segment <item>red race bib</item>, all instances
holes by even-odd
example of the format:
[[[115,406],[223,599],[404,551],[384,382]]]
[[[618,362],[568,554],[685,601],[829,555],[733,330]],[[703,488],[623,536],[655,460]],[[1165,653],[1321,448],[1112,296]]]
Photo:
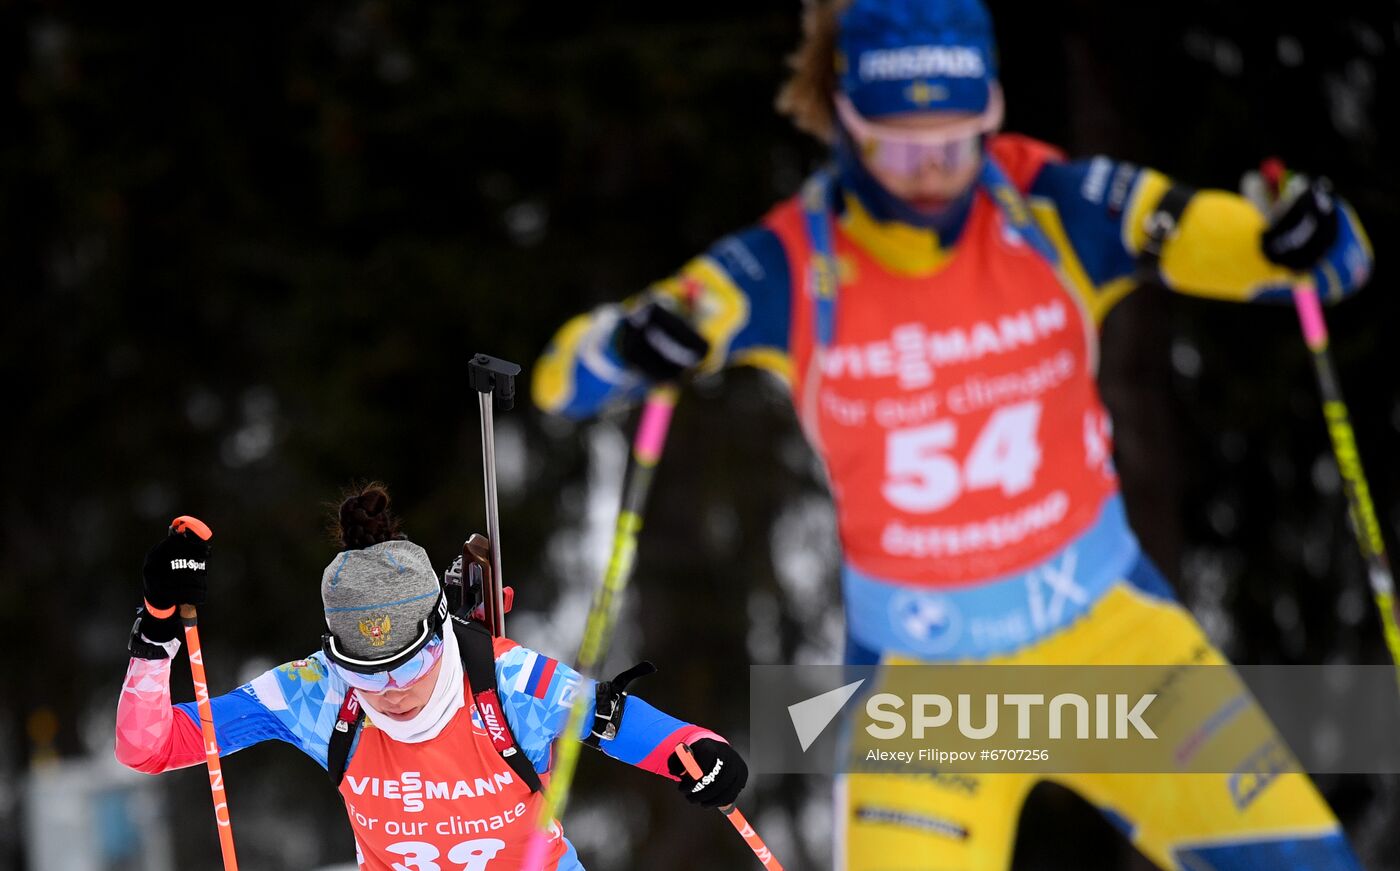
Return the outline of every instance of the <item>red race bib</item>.
[[[808,433],[827,465],[845,558],[852,566],[872,576],[926,586],[958,586],[1019,571],[1048,557],[1094,520],[1107,497],[1116,491],[1108,422],[1094,380],[1098,334],[1078,298],[1062,285],[1050,266],[1006,224],[994,203],[979,192],[950,262],[932,276],[915,277],[891,272],[838,230],[834,240],[841,281],[835,306],[835,331],[828,347],[815,347],[813,299],[803,281],[794,282],[791,344],[796,377],[792,392]],[[777,209],[767,221],[783,241],[796,274],[809,281],[810,245],[799,204],[794,200]]]
[[[474,705],[467,704],[437,738],[418,744],[398,743],[365,721],[356,750],[340,787],[355,836],[361,867],[370,871],[516,871],[523,862],[525,847],[538,814],[542,793],[532,794],[502,759]],[[567,849],[562,833],[556,822],[545,868],[553,869]]]

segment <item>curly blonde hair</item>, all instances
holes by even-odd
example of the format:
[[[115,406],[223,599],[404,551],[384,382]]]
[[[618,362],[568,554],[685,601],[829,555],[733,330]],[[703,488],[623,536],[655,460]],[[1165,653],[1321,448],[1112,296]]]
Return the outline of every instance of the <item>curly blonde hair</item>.
[[[789,117],[798,128],[827,143],[833,142],[835,130],[833,95],[837,89],[836,44],[839,17],[854,0],[805,0],[802,25],[803,39],[797,49],[787,60],[792,73],[779,92],[775,103],[779,112]]]

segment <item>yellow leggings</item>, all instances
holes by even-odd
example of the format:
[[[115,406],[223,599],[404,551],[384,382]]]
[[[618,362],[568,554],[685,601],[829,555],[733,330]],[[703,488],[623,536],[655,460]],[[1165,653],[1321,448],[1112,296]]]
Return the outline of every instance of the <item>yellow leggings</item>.
[[[1070,788],[1105,813],[1145,856],[1162,868],[1184,871],[1358,870],[1357,863],[1331,811],[1306,775],[1286,773],[1259,780],[1245,795],[1230,774],[947,774],[931,775],[855,774],[837,778],[836,867],[860,871],[1003,871],[1010,865],[1019,814],[1028,792],[1043,777]],[[1190,614],[1178,604],[1154,598],[1125,583],[1113,587],[1084,618],[1063,631],[1012,656],[992,661],[997,664],[1165,665],[1178,663],[1223,664],[1226,660],[1211,646]],[[1268,725],[1261,744],[1277,733]]]

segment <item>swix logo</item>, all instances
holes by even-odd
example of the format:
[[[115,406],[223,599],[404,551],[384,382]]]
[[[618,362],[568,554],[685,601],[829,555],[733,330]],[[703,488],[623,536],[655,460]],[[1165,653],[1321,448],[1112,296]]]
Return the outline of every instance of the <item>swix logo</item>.
[[[423,779],[420,771],[404,771],[397,779],[384,779],[376,777],[357,777],[347,774],[346,779],[353,794],[360,796],[368,794],[377,797],[400,800],[405,812],[416,813],[424,810],[426,801],[432,800],[455,801],[465,798],[477,798],[485,794],[496,795],[501,788],[509,786],[515,782],[512,772],[508,770],[492,774],[490,778],[459,779],[455,781],[428,781]]]
[[[481,714],[482,720],[494,746],[499,751],[503,751],[513,746],[513,742],[508,731],[506,723],[499,706],[499,701],[494,690],[479,694],[476,700],[477,707]]]
[[[822,358],[823,377],[860,379],[897,377],[902,388],[921,388],[934,382],[936,369],[946,365],[976,361],[986,356],[1006,354],[1020,348],[1033,346],[1065,330],[1071,321],[1064,301],[1056,300],[1048,304],[1033,306],[1001,316],[994,320],[980,320],[966,326],[931,331],[919,323],[900,324],[893,328],[889,339],[858,344],[834,345]]]
[[[173,570],[181,570],[185,569],[192,570],[204,570],[206,566],[206,562],[181,558],[172,560],[169,567]]]
[[[864,81],[897,80],[936,77],[965,78],[981,78],[985,73],[986,68],[981,52],[968,46],[948,46],[926,45],[893,49],[882,49],[865,52],[859,58],[859,78]]]
[[[357,696],[352,692],[344,700],[334,728],[338,732],[347,732],[359,720],[360,704]]]

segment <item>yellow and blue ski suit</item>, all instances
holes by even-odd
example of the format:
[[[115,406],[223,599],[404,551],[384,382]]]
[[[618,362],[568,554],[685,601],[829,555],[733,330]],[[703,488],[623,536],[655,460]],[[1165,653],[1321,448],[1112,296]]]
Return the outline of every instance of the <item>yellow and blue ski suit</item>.
[[[935,227],[913,225],[894,216],[847,174],[779,205],[757,225],[728,237],[634,299],[577,316],[560,329],[534,370],[533,395],[541,409],[574,418],[590,417],[608,403],[637,400],[648,385],[620,359],[613,341],[624,309],[657,295],[685,299],[711,348],[705,367],[753,365],[772,371],[787,383],[809,439],[825,464],[837,510],[849,661],[1107,665],[1224,664],[1223,658],[1141,551],[1126,518],[1112,461],[1111,426],[1096,389],[1098,332],[1108,312],[1140,282],[1144,265],[1175,292],[1238,302],[1287,299],[1296,276],[1264,259],[1259,240],[1267,219],[1243,197],[1221,190],[1187,191],[1156,171],[1101,157],[1070,162],[1041,142],[1004,134],[988,141],[987,162],[1001,172],[1004,185],[979,184]],[[1051,776],[1092,802],[1159,866],[1172,869],[1354,869],[1358,866],[1330,810],[1304,774],[1279,773],[1252,752],[1229,774],[1068,774]],[[837,867],[877,871],[998,871],[1009,866],[1021,804],[1041,775],[997,774],[946,776],[851,775],[838,779]],[[1343,204],[1338,239],[1310,276],[1325,301],[1339,300],[1366,281],[1372,250],[1354,213]],[[1148,218],[1173,201],[1173,232],[1149,238]],[[835,258],[835,291],[821,293],[817,253]],[[1285,749],[1271,729],[1257,736],[1256,747]]]

